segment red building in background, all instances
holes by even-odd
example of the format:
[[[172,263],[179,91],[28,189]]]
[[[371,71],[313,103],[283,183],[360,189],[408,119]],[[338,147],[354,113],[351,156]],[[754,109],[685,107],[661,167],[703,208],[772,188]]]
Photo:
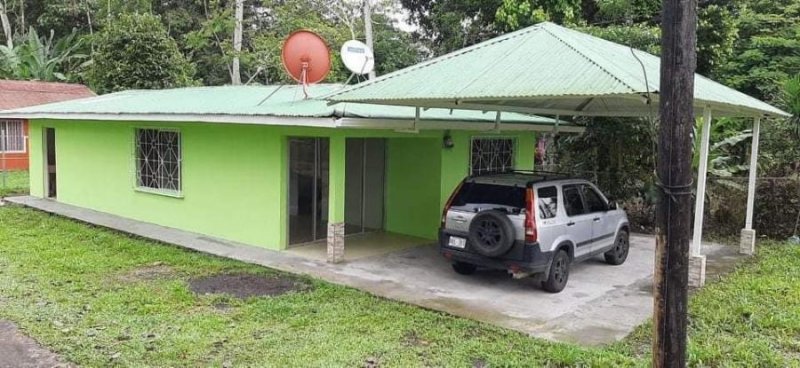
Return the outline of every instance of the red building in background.
[[[0,80],[0,110],[5,110],[95,96],[93,92],[85,86],[76,84],[30,81]],[[28,124],[26,120],[0,119],[0,161],[0,169],[4,168],[8,170],[27,170],[29,165]]]

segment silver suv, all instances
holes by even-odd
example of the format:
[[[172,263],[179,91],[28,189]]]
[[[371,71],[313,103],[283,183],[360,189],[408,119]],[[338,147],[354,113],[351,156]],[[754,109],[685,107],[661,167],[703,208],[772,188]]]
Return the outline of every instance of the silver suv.
[[[516,172],[467,177],[456,189],[448,201],[443,214],[439,240],[442,255],[453,262],[453,269],[460,274],[472,274],[480,267],[508,270],[515,278],[537,275],[542,275],[542,287],[549,292],[561,292],[568,282],[570,264],[603,254],[607,264],[620,265],[626,260],[629,249],[629,225],[626,213],[611,202],[588,180],[570,178],[562,174],[539,172]]]

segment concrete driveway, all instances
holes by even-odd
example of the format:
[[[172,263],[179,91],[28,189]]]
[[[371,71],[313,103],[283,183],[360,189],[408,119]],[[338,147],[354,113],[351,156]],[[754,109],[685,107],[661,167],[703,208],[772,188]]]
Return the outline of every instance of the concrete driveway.
[[[505,271],[479,270],[476,274],[468,276],[456,274],[446,260],[438,254],[436,245],[423,246],[379,256],[352,261],[340,267],[339,272],[352,278],[371,279],[374,283],[371,291],[377,294],[520,331],[542,338],[591,345],[612,342],[623,337],[652,314],[652,279],[654,259],[654,239],[641,236],[632,236],[629,259],[621,266],[609,266],[600,257],[573,265],[567,289],[557,294],[546,293],[539,286],[539,280],[531,278],[517,280],[511,279]]]
[[[567,288],[557,295],[542,291],[534,279],[512,280],[504,272],[480,271],[470,277],[456,274],[445,259],[438,255],[436,245],[426,245],[353,259],[342,264],[331,265],[316,257],[301,256],[287,252],[277,252],[139,221],[32,197],[15,197],[8,201],[93,224],[207,253],[261,265],[288,272],[308,275],[331,282],[360,289],[376,295],[497,325],[542,338],[591,345],[610,343],[623,337],[651,316],[653,306],[652,295],[652,282],[655,242],[653,237],[637,235],[631,236],[631,249],[626,264],[611,267],[598,258],[574,265]],[[707,280],[712,281],[732,267],[740,258],[735,247],[704,244],[702,252],[708,257]]]

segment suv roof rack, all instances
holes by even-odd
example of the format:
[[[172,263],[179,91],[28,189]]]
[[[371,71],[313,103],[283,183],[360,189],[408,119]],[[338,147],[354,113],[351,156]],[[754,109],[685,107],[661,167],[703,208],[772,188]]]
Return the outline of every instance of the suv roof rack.
[[[469,176],[472,178],[488,176],[507,175],[519,174],[530,175],[535,175],[541,177],[541,179],[532,180],[528,182],[531,184],[550,180],[569,179],[577,178],[578,177],[568,173],[539,170],[506,170],[502,171],[492,171]]]

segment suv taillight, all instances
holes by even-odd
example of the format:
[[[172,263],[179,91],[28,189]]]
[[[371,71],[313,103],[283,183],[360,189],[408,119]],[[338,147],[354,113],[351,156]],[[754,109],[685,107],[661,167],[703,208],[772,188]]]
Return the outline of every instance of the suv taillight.
[[[538,240],[538,236],[535,219],[534,207],[534,203],[535,199],[533,189],[531,188],[527,188],[525,198],[526,207],[525,218],[525,242],[535,242]]]
[[[464,181],[461,181],[457,186],[450,196],[446,203],[442,213],[441,222],[441,227],[444,228],[445,226],[447,213],[452,205],[452,203],[460,191],[463,185]]]

